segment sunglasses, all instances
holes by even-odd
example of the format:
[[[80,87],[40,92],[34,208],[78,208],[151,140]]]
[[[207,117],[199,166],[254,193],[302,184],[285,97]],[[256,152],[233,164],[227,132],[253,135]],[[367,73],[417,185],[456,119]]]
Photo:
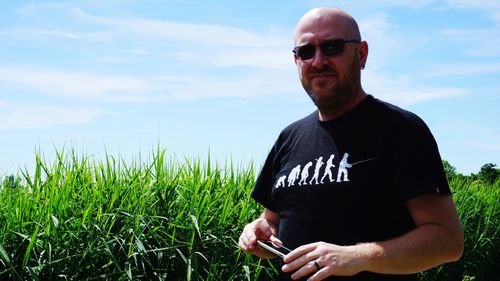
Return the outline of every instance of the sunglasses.
[[[360,43],[360,40],[352,40],[334,39],[332,40],[328,40],[323,42],[319,45],[320,51],[321,49],[322,54],[328,57],[333,57],[342,54],[345,50],[345,43]],[[298,46],[293,49],[293,52],[299,59],[304,61],[313,58],[316,53],[316,49],[317,45],[311,44],[306,45]]]

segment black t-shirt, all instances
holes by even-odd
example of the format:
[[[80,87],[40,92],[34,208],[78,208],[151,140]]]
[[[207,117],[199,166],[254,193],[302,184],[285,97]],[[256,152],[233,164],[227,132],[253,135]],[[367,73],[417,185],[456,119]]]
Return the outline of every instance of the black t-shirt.
[[[287,247],[292,249],[304,244],[321,241],[342,245],[351,245],[363,242],[383,241],[403,235],[415,227],[410,214],[405,205],[408,200],[428,193],[449,195],[450,192],[436,143],[429,129],[421,119],[412,113],[368,96],[355,109],[335,120],[326,122],[320,121],[316,112],[292,124],[283,130],[270,152],[259,176],[251,196],[266,208],[279,214],[279,237]],[[416,280],[415,275],[397,276],[363,272],[357,276],[344,279],[337,277],[327,280]],[[286,276],[281,276],[282,280],[288,280]]]

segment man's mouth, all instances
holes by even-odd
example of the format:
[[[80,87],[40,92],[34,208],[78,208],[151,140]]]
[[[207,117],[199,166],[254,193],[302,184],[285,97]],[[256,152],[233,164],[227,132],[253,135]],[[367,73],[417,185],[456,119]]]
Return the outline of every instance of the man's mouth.
[[[336,76],[336,73],[334,71],[330,70],[324,70],[322,71],[313,71],[310,76],[312,78],[310,79],[317,78],[323,78]]]
[[[329,79],[333,77],[336,77],[336,74],[331,72],[327,73],[319,73],[313,74],[310,76],[311,80],[316,79]]]

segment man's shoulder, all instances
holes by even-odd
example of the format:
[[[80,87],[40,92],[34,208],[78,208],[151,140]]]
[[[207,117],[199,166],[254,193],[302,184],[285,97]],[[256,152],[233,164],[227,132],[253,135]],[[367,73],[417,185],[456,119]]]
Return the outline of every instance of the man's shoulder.
[[[312,131],[318,122],[317,113],[316,111],[292,123],[287,126],[280,132],[277,142],[282,143],[286,142],[289,140],[294,139],[300,136],[308,135],[308,132]]]
[[[318,120],[317,113],[317,111],[314,111],[314,112],[300,119],[295,121],[287,126],[281,131],[283,132],[291,132],[302,129],[314,127]]]
[[[374,117],[383,119],[386,124],[399,125],[407,126],[408,125],[425,126],[425,122],[416,114],[410,111],[393,104],[373,97],[371,103]]]

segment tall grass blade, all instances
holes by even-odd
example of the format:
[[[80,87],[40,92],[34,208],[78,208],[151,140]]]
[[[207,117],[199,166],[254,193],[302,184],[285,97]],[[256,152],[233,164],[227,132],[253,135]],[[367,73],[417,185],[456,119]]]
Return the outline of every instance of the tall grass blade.
[[[3,260],[10,266],[11,266],[11,262],[9,257],[6,251],[0,242],[0,253]]]

